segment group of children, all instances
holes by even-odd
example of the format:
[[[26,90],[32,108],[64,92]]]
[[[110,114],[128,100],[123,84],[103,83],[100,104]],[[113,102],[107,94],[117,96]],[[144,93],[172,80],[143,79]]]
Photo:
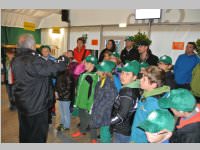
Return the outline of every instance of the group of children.
[[[200,105],[197,105],[196,100],[190,91],[183,89],[176,89],[172,69],[172,60],[169,56],[163,55],[159,60],[158,66],[150,66],[144,62],[140,63],[135,60],[131,61],[127,61],[125,65],[121,65],[119,54],[115,52],[108,56],[100,63],[98,63],[98,59],[90,54],[83,62],[85,71],[80,74],[74,93],[75,98],[74,105],[74,110],[78,110],[80,121],[79,129],[71,135],[74,138],[83,136],[89,131],[92,144],[98,142],[98,130],[100,133],[100,143],[131,143],[184,143],[193,143],[200,142]],[[62,81],[58,86],[57,84],[59,98],[61,101],[68,101],[73,98],[70,94],[74,88],[71,84],[73,80],[70,74],[65,73]],[[70,127],[70,109],[69,104],[64,106],[62,110],[68,111],[68,116],[63,112],[61,116],[61,123],[58,128],[59,130],[63,129],[67,131]],[[62,108],[62,103],[59,107]]]

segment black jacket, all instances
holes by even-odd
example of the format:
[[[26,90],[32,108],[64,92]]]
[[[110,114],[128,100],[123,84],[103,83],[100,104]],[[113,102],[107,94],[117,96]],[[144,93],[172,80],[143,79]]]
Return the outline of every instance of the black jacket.
[[[171,89],[175,89],[176,88],[176,84],[174,79],[174,75],[172,71],[169,71],[165,73],[165,80],[166,86],[167,84],[170,88]]]
[[[197,123],[190,124],[185,126],[185,127],[178,129],[174,131],[172,137],[170,139],[170,143],[200,143],[200,122],[195,122]]]
[[[150,65],[158,66],[157,65],[159,61],[159,58],[157,56],[153,55],[151,50],[149,48],[148,53],[148,58],[144,61]],[[143,61],[139,59],[139,62],[141,62]]]
[[[59,72],[57,77],[56,84],[56,91],[58,92],[59,100],[62,101],[72,101],[74,99],[75,85],[73,78],[73,76],[70,72],[68,68],[66,68],[66,70],[62,72]]]
[[[121,53],[120,58],[123,64],[125,64],[125,61],[128,60],[128,61],[137,60],[138,61],[140,57],[139,53],[136,47],[134,47],[129,51],[127,51],[126,48],[123,49]]]
[[[45,60],[41,57],[34,51],[30,49],[17,49],[17,54],[12,63],[12,67],[14,75],[15,82],[14,85],[14,96],[16,101],[16,105],[18,109],[19,112],[25,115],[30,116],[35,115],[44,111],[51,107],[53,102],[53,96],[52,81],[50,77],[51,75],[55,76],[58,71],[62,71],[65,69],[66,65],[65,61],[60,61],[56,63],[55,63],[51,61]]]
[[[120,90],[119,94],[114,103],[112,112],[111,127],[112,131],[115,132],[128,136],[132,135],[131,134],[131,130],[133,119],[135,112],[136,108],[135,107],[139,98],[140,98],[140,94],[139,89],[135,88],[134,88],[125,87]]]

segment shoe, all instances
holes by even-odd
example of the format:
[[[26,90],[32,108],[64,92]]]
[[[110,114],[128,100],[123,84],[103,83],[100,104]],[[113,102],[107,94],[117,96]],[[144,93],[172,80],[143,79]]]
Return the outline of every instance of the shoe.
[[[60,131],[64,128],[63,125],[64,124],[60,124],[57,128],[58,131]]]
[[[100,135],[98,135],[97,138],[100,139]]]
[[[97,140],[96,139],[92,139],[91,142],[92,143],[97,143]]]
[[[86,135],[86,133],[82,133],[79,131],[76,132],[71,135],[73,138],[78,137],[85,135]]]

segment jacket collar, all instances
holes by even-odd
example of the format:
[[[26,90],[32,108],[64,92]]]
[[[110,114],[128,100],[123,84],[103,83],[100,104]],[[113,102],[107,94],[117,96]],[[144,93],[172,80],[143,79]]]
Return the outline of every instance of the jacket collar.
[[[144,91],[143,96],[145,98],[152,96],[159,95],[170,91],[170,87],[168,86],[162,86],[162,87],[154,89],[153,90],[148,92],[146,91]]]
[[[140,82],[141,81],[138,80],[134,81],[128,84],[123,86],[124,87],[135,88],[139,88],[140,86]]]

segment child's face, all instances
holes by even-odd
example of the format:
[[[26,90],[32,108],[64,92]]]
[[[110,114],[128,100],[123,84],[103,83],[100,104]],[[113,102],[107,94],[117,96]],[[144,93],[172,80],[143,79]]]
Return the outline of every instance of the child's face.
[[[158,65],[159,68],[165,71],[169,70],[169,66],[171,66],[162,62],[159,62]]]
[[[169,139],[172,135],[172,132],[170,132],[166,130],[163,130],[157,133],[155,133],[145,132],[145,133],[147,137],[147,140],[151,143],[160,143],[164,141]]]
[[[85,61],[84,66],[85,64],[85,69],[86,71],[93,70],[94,69],[94,65],[91,63]]]
[[[104,60],[110,60],[111,56],[107,53],[105,53],[104,56]]]
[[[148,77],[144,75],[143,76],[140,81],[141,90],[142,89],[148,91],[150,91],[154,89],[155,87],[156,89],[156,83],[151,83]]]
[[[122,84],[125,85],[130,83],[135,80],[136,80],[137,77],[131,72],[126,72],[122,71],[122,73],[120,75],[120,79]]]
[[[184,112],[180,112],[175,109],[171,108],[171,110],[176,117],[184,117]]]

